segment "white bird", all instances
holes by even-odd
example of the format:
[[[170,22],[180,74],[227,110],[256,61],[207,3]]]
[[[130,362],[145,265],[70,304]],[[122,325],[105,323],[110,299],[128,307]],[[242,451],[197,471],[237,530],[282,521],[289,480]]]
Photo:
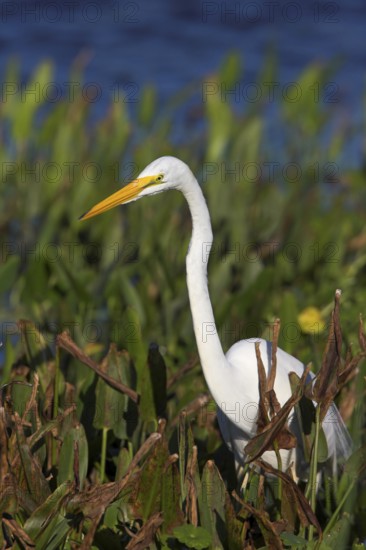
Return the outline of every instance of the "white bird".
[[[196,179],[187,165],[179,159],[169,156],[164,156],[150,163],[136,179],[87,211],[81,218],[85,220],[116,206],[137,200],[145,196],[157,194],[172,189],[180,190],[186,198],[192,216],[192,235],[186,260],[187,284],[195,336],[204,376],[210,392],[218,407],[218,419],[222,435],[228,447],[234,454],[237,464],[243,465],[245,460],[244,448],[250,439],[256,434],[259,397],[259,386],[257,360],[255,352],[255,342],[260,342],[260,350],[267,377],[271,367],[271,342],[258,338],[242,340],[234,344],[225,355],[221,345],[216,326],[208,289],[207,274],[207,259],[213,240],[210,217],[204,196]],[[323,427],[328,447],[328,457],[335,466],[337,460],[347,458],[350,453],[350,437],[336,406],[332,404],[323,422]],[[281,407],[291,396],[289,373],[294,371],[300,378],[304,370],[304,365],[298,360],[281,349],[277,349],[277,370],[274,388]],[[304,469],[302,448],[300,442],[297,448],[289,450],[281,450],[282,468],[285,472],[293,462],[296,467],[297,475],[303,476]],[[279,467],[275,451],[265,451],[261,458],[274,467]],[[299,428],[294,410],[292,410],[288,419],[288,426],[299,437]]]

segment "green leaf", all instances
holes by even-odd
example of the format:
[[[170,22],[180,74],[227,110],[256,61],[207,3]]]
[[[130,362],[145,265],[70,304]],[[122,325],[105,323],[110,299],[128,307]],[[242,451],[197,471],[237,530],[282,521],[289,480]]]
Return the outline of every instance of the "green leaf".
[[[32,389],[31,385],[27,383],[25,377],[16,376],[13,380],[11,386],[11,396],[13,408],[13,411],[18,413],[21,418],[26,410],[27,405],[32,393]],[[34,411],[29,411],[27,421],[34,422],[34,415],[31,413]]]
[[[366,444],[364,444],[352,454],[348,459],[344,467],[344,477],[348,478],[348,482],[358,478],[365,474],[366,466]]]
[[[223,64],[220,70],[220,79],[223,84],[224,82],[228,89],[233,88],[237,83],[240,77],[241,69],[241,56],[236,52],[231,52],[225,59]]]
[[[226,491],[225,500],[225,519],[226,517],[225,525],[227,536],[227,547],[231,550],[242,550],[243,546],[242,536],[243,528],[243,524],[238,518],[233,505],[229,496]]]
[[[17,109],[13,111],[12,115],[14,118],[13,131],[13,135],[16,142],[29,139],[32,129],[32,124],[35,113],[44,102],[46,97],[44,91],[49,83],[52,82],[53,65],[49,62],[45,61],[38,66],[34,72],[31,79],[29,80],[21,93],[25,96],[26,101],[18,93]]]
[[[217,162],[223,157],[229,141],[231,133],[231,129],[234,124],[234,115],[232,110],[228,101],[222,101],[222,84],[218,77],[213,77],[210,82],[205,82],[203,88],[203,100],[206,107],[207,117],[209,126],[207,150],[207,161],[212,163]]]
[[[161,504],[162,481],[164,474],[164,467],[168,460],[169,455],[166,442],[162,439],[154,446],[152,453],[148,457],[143,466],[142,472],[136,485],[136,497],[133,499],[136,512],[141,515],[146,522],[152,515],[160,510]]]
[[[219,535],[223,538],[225,533],[220,530],[220,525],[225,524],[225,502],[226,488],[219,472],[213,461],[209,460],[205,465],[202,473],[201,486],[201,498],[199,498],[199,509],[202,526],[210,533],[214,548],[223,548]]]
[[[27,533],[36,543],[37,550],[52,550],[58,548],[60,544],[64,541],[66,535],[70,529],[70,525],[63,513],[63,501],[73,492],[73,484],[68,481],[57,487],[53,493],[34,511],[24,524],[24,528]]]
[[[73,481],[75,477],[74,468],[76,447],[78,451],[78,459],[76,463],[78,464],[79,490],[81,490],[86,477],[88,466],[88,444],[84,428],[82,424],[77,424],[76,426],[67,431],[63,439],[59,457],[58,483],[60,484],[69,481]]]
[[[297,323],[298,307],[296,298],[293,292],[285,291],[281,297],[281,304],[279,314],[282,329],[280,331],[278,344],[281,348],[289,353],[293,353],[298,340],[300,331]],[[293,264],[285,259],[282,254],[277,260],[276,265],[278,273],[280,273],[283,278],[292,277]]]
[[[116,437],[123,439],[127,438],[127,420],[126,416],[128,408],[129,399],[126,395],[113,388],[102,379],[98,378],[96,389],[96,405],[93,426],[97,429],[109,428],[113,430]],[[118,351],[115,345],[111,345],[108,354],[101,363],[100,368],[112,378],[126,385],[131,384],[130,367],[130,359],[128,353],[124,351]]]
[[[138,292],[136,287],[124,271],[122,271],[118,276],[117,284],[125,302],[129,305],[127,312],[127,318],[130,323],[134,323],[128,327],[133,327],[133,331],[127,334],[127,347],[131,352],[131,344],[136,344],[141,333],[141,326],[143,326],[145,322],[146,312],[146,304],[143,303],[141,296]]]
[[[119,523],[123,520],[126,521],[127,518],[133,517],[130,512],[129,497],[129,493],[125,493],[120,497],[110,504],[105,511],[103,525],[113,531],[117,533]],[[99,536],[95,539],[98,540]]]
[[[212,541],[211,537],[207,530],[202,527],[197,527],[188,524],[177,527],[173,530],[173,534],[178,541],[190,548],[198,550],[202,550],[206,548],[211,547]]]
[[[49,485],[42,471],[38,458],[33,454],[24,434],[22,425],[20,423],[20,419],[16,419],[16,434],[18,451],[20,455],[23,471],[26,481],[28,490],[34,502],[40,504],[50,495],[50,490]]]
[[[157,417],[163,417],[166,415],[167,397],[167,377],[165,361],[160,352],[159,347],[155,344],[150,344],[148,355],[148,360],[147,362],[150,375],[150,379],[152,387],[153,397],[155,412]]]
[[[17,280],[17,276],[20,263],[20,257],[16,255],[8,257],[5,262],[0,264],[0,293],[5,293],[9,291],[14,286],[14,282]],[[2,245],[5,248],[6,243]]]
[[[154,115],[156,111],[156,88],[150,85],[144,87],[140,103],[139,116],[139,120],[142,126],[148,126],[152,122]]]
[[[0,345],[0,349],[5,352],[5,359],[2,367],[1,380],[2,384],[5,384],[9,382],[11,377],[11,373],[12,367],[15,363],[16,357],[16,346],[13,344],[8,336],[6,340],[4,348]]]
[[[130,464],[132,459],[131,453],[126,447],[122,447],[119,452],[117,460],[117,463],[116,480],[121,480],[124,476],[125,475]]]
[[[53,357],[51,351],[45,338],[34,323],[26,320],[20,320],[18,325],[22,335],[22,340],[30,366],[37,371],[40,380],[40,384],[45,394],[53,378],[48,365],[50,361],[53,361]]]
[[[282,532],[280,536],[281,539],[287,546],[291,546],[291,548],[304,547],[307,545],[308,541],[302,537],[290,532]]]
[[[350,532],[352,525],[350,514],[344,513],[331,529],[324,537],[322,544],[323,544],[330,548],[343,548],[347,547]]]
[[[83,303],[88,303],[91,298],[89,293],[85,287],[85,282],[73,271],[65,260],[61,254],[61,258],[56,262],[51,262],[49,266],[53,273],[58,283],[66,293],[73,295],[75,299]]]
[[[164,532],[171,532],[172,528],[183,523],[184,521],[184,515],[180,505],[181,494],[180,491],[180,486],[179,473],[175,463],[172,463],[167,467],[162,478],[162,500],[161,509],[163,513],[164,521],[163,526]]]
[[[137,310],[131,307],[128,307],[124,315],[124,324],[122,328],[126,328],[127,331],[125,335],[125,343],[130,354],[133,358],[137,374],[137,384],[138,382],[137,390],[140,394],[141,375],[145,372],[147,357],[146,347],[142,336],[140,318]]]
[[[140,373],[140,400],[139,407],[141,419],[146,422],[152,422],[155,426],[158,412],[164,417],[166,405],[166,370],[164,361],[157,348],[154,344],[149,350],[147,361],[143,369]]]

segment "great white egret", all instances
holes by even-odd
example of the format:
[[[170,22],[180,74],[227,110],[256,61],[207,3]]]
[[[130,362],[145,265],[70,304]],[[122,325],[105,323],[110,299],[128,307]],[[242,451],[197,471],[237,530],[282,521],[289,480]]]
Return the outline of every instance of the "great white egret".
[[[234,344],[225,355],[217,332],[208,289],[207,274],[207,260],[213,239],[210,217],[204,196],[196,179],[187,165],[179,159],[169,156],[164,156],[150,163],[136,179],[87,211],[81,218],[85,220],[116,206],[137,200],[145,196],[157,194],[170,189],[180,190],[188,202],[192,219],[192,235],[186,260],[187,283],[194,330],[203,373],[212,396],[218,407],[218,420],[223,437],[228,447],[233,451],[237,463],[244,464],[244,448],[248,442],[256,433],[259,396],[257,359],[255,352],[255,341],[260,342],[260,350],[267,376],[271,366],[271,342],[258,338],[242,340]],[[350,451],[350,438],[336,406],[332,404],[323,422],[323,428],[328,446],[328,456],[334,465],[339,458],[346,458]],[[304,365],[298,360],[279,348],[277,354],[277,371],[274,387],[278,401],[282,407],[291,395],[289,373],[294,372],[300,377],[304,370]],[[280,451],[283,471],[287,470],[293,461],[296,466],[297,474],[301,476],[303,465],[301,445],[294,449]],[[265,451],[261,458],[275,468],[279,464],[274,451]],[[290,429],[298,435],[299,429],[294,411],[289,414],[288,424]]]

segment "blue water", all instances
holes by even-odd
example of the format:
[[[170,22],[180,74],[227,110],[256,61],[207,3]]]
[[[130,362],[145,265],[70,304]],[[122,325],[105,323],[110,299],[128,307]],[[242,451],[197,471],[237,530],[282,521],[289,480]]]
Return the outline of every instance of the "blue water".
[[[277,53],[279,90],[295,79],[308,64],[317,60],[323,62],[336,59],[341,62],[339,69],[331,79],[333,87],[326,91],[328,99],[334,97],[335,112],[339,118],[358,124],[363,116],[363,94],[365,82],[366,50],[365,45],[366,2],[362,0],[327,2],[290,2],[262,0],[251,2],[185,0],[181,1],[160,0],[72,2],[14,1],[0,2],[0,74],[4,74],[9,58],[15,57],[19,60],[22,78],[26,80],[37,65],[47,57],[55,62],[54,86],[48,93],[70,94],[70,67],[77,57],[85,66],[85,95],[96,95],[94,113],[102,115],[111,98],[125,101],[133,106],[138,103],[143,85],[152,83],[158,90],[159,104],[163,107],[171,96],[194,81],[207,80],[231,50],[236,50],[241,54],[243,66],[243,85],[254,82],[270,49]],[[362,139],[354,141],[350,155],[357,160],[361,158]],[[237,101],[245,103],[245,97],[240,97]]]

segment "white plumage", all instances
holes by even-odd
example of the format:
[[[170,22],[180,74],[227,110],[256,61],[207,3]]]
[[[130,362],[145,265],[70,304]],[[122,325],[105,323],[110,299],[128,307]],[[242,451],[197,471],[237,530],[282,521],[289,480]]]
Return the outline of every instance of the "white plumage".
[[[178,159],[167,156],[155,160],[145,168],[138,178],[91,209],[82,218],[89,218],[117,205],[133,201],[145,196],[163,192],[169,189],[176,189],[182,192],[188,203],[192,218],[192,236],[186,260],[188,291],[195,335],[203,372],[209,389],[218,407],[218,418],[221,431],[227,445],[233,452],[238,463],[244,464],[244,447],[256,433],[259,396],[257,361],[255,351],[255,341],[260,341],[261,356],[268,375],[271,364],[271,343],[261,339],[242,340],[233,345],[225,356],[217,332],[207,284],[207,258],[213,239],[209,212],[199,184],[187,165]],[[333,463],[333,468],[338,459],[346,458],[350,452],[350,438],[336,407],[332,405],[323,423],[323,428],[328,444],[329,458]],[[298,360],[279,348],[277,354],[277,373],[274,387],[278,401],[282,407],[292,394],[288,375],[292,371],[301,376],[305,366]],[[300,477],[306,468],[300,443],[297,449],[281,450],[282,467],[285,471],[291,462],[295,462],[297,473]],[[266,451],[261,458],[277,468],[277,459],[274,451]],[[296,436],[300,435],[295,413],[291,411],[289,418],[289,426]]]

